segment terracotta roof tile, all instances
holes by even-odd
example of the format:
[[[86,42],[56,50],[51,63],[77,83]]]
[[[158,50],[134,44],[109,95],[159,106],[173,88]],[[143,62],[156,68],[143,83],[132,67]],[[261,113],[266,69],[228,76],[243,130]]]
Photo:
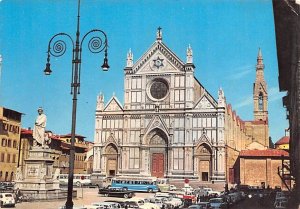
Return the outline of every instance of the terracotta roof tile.
[[[283,156],[288,157],[289,155],[289,153],[283,150],[273,149],[269,149],[265,150],[242,150],[239,155],[241,157],[279,157],[283,155]]]
[[[31,130],[25,129],[21,129],[21,135],[32,135],[33,131]]]
[[[65,135],[60,135],[61,138],[71,138],[71,134],[70,133]],[[85,138],[87,137],[75,134],[75,137],[80,138]]]
[[[283,137],[276,142],[275,145],[289,144],[290,137],[289,136],[285,136]]]

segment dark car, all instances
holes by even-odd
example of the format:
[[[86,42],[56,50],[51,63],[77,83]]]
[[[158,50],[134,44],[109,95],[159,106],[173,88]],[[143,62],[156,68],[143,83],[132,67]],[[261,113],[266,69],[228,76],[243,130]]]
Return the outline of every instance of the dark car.
[[[5,191],[9,190],[13,190],[14,188],[14,184],[11,182],[0,182],[0,190],[7,190]]]
[[[119,197],[130,198],[134,196],[134,193],[131,191],[126,190],[126,189],[114,187],[107,187],[105,188],[99,188],[98,193],[99,194],[103,194],[105,196],[110,196]]]

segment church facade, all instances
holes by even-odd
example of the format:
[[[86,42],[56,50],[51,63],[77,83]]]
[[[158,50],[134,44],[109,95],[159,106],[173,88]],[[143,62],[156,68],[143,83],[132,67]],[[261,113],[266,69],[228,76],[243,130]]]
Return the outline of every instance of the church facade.
[[[99,95],[97,100],[94,153],[94,173],[105,176],[149,176],[175,178],[192,178],[204,181],[225,181],[225,126],[225,100],[223,91],[219,89],[219,97],[216,101],[194,76],[195,69],[191,47],[187,47],[186,63],[179,59],[162,41],[162,31],[158,29],[155,41],[150,48],[137,62],[133,63],[133,55],[130,50],[127,55],[127,64],[124,70],[125,74],[124,81],[125,97],[123,106],[114,95],[105,105],[103,94]]]
[[[124,105],[114,96],[105,104],[104,97],[101,93],[97,98],[95,128],[93,174],[105,177],[122,176],[151,176],[175,179],[182,178],[196,179],[200,181],[215,182],[227,182],[238,183],[239,170],[236,166],[238,161],[239,151],[247,149],[255,149],[259,146],[268,147],[269,143],[267,102],[268,98],[266,84],[263,74],[264,67],[260,50],[257,58],[256,79],[253,87],[254,121],[242,121],[226,102],[223,90],[218,89],[218,98],[213,98],[195,76],[195,67],[193,63],[193,54],[192,49],[189,45],[186,52],[186,58],[185,63],[163,43],[161,29],[158,29],[155,41],[139,60],[133,62],[133,54],[130,50],[127,55],[127,62],[124,72]]]

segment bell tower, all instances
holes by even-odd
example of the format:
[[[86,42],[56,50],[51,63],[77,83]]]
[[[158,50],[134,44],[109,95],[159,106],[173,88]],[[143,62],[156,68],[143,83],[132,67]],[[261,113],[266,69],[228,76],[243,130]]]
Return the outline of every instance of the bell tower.
[[[256,71],[256,77],[255,82],[253,86],[253,90],[254,110],[254,120],[257,121],[268,121],[268,100],[267,85],[265,80],[264,79],[264,67],[262,53],[260,47],[259,49],[257,58]]]

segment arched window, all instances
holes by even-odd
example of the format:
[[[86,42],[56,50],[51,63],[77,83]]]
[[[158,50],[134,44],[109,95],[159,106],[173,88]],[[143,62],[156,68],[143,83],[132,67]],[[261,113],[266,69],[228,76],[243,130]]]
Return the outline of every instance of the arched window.
[[[8,181],[8,172],[6,172],[5,175],[5,181]]]
[[[13,148],[17,148],[17,143],[15,139],[13,142]]]
[[[10,147],[11,147],[11,139],[8,139],[8,141],[7,146]]]
[[[14,172],[11,172],[10,179],[9,181],[13,181],[14,176]]]
[[[2,138],[2,143],[1,144],[4,148],[6,146],[7,140],[4,138]]]
[[[258,108],[259,110],[263,110],[263,96],[262,92],[259,93],[258,102]]]

